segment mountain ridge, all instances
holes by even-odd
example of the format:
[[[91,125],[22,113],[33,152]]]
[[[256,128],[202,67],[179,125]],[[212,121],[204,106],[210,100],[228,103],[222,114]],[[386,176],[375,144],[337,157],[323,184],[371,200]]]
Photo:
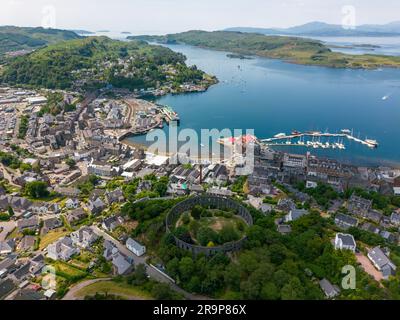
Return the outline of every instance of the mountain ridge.
[[[234,27],[225,29],[222,31],[230,31],[252,33],[256,33],[272,35],[281,35],[304,36],[367,36],[400,36],[400,21],[396,21],[386,24],[381,25],[373,24],[366,24],[357,26],[353,29],[345,29],[340,25],[327,23],[319,21],[314,21],[305,24],[288,28],[268,28],[246,27]]]

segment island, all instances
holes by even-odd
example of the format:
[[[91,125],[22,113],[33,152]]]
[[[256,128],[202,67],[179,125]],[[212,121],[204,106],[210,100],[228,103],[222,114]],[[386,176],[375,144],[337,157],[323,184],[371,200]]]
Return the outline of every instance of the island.
[[[170,34],[163,36],[132,36],[127,38],[131,40],[141,40],[168,44],[175,43],[180,43],[215,50],[226,51],[243,55],[254,55],[269,58],[278,59],[297,64],[329,67],[334,68],[365,69],[375,69],[383,67],[389,67],[400,68],[400,57],[392,56],[364,54],[365,55],[351,55],[333,51],[321,41],[297,37],[281,36],[270,36],[254,33],[247,33],[224,31],[216,31],[212,32],[200,31],[189,31],[176,34]]]
[[[239,54],[227,54],[227,57],[233,59],[249,60],[253,59],[251,57]]]
[[[381,48],[381,46],[374,45],[368,44],[350,44],[338,45],[332,44],[328,46],[330,47],[328,48],[335,49],[342,49],[353,50],[360,49],[370,51],[374,51]]]
[[[94,35],[95,33],[95,32],[84,30],[71,30],[71,31],[76,33],[80,35]]]

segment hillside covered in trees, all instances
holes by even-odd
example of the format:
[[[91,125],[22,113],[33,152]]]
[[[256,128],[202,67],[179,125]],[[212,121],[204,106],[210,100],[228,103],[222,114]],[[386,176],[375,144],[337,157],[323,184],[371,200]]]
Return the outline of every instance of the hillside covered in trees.
[[[206,78],[205,73],[199,70],[194,66],[188,67],[185,63],[186,57],[165,47],[149,45],[142,41],[123,42],[104,37],[89,37],[85,38],[67,41],[51,45],[24,56],[18,57],[8,62],[3,68],[0,74],[1,82],[11,85],[25,85],[33,87],[43,87],[51,89],[89,88],[96,88],[110,84],[116,87],[132,89],[157,88],[165,84],[171,86],[178,86],[187,82],[198,84]]]
[[[31,28],[8,26],[2,26],[0,29],[0,55],[22,50],[33,50],[47,45],[56,43],[61,41],[77,39],[82,38],[74,32],[70,31],[54,29],[47,29],[39,27],[37,28]]]
[[[315,65],[339,68],[359,68],[372,69],[380,67],[400,67],[400,57],[369,55],[352,55],[335,52],[333,52],[320,41],[305,38],[281,36],[266,36],[262,34],[221,31],[210,32],[202,31],[189,31],[176,34],[171,34],[164,36],[132,36],[127,39],[139,39],[149,41],[156,41],[169,44],[180,43],[216,50],[227,51],[247,55],[254,55],[276,59],[280,59],[294,63],[305,65]]]

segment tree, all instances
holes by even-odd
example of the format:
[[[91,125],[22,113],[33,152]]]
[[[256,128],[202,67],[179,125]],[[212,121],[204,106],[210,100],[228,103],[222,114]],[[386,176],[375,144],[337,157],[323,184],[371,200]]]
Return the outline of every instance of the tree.
[[[129,284],[138,285],[143,285],[148,280],[147,276],[146,267],[144,264],[139,264],[135,269],[134,273],[128,278],[128,282]]]
[[[135,271],[135,275],[137,280],[142,281],[144,282],[147,278],[146,266],[144,264],[140,264],[136,267]]]
[[[158,193],[160,197],[164,197],[166,195],[168,188],[168,182],[166,182],[166,183],[160,180],[161,181],[156,182],[153,187],[153,190]]]
[[[304,288],[301,283],[299,279],[297,277],[293,277],[289,282],[289,283],[284,286],[281,291],[281,298],[284,300],[297,300],[304,299],[305,293]]]
[[[197,234],[197,239],[202,246],[206,246],[211,242],[216,243],[220,243],[219,235],[214,231],[210,228],[206,227],[200,227]]]
[[[260,295],[261,295],[261,299],[266,300],[276,300],[280,298],[280,293],[278,289],[275,284],[271,282],[267,282],[267,283],[263,285]]]
[[[188,257],[183,257],[179,264],[179,271],[181,275],[182,280],[187,281],[189,281],[194,274],[195,268],[194,262],[193,262],[192,258]]]
[[[12,207],[10,205],[8,208],[8,214],[10,217],[14,216],[14,211]]]
[[[76,161],[74,159],[70,158],[68,158],[68,160],[67,158],[65,162],[70,168],[74,168],[76,165]]]
[[[281,288],[289,281],[290,277],[284,270],[278,270],[274,273],[273,277],[273,281],[275,285],[279,288]]]
[[[258,247],[264,244],[266,240],[266,235],[265,230],[261,227],[257,225],[255,225],[250,227],[249,228],[247,233],[248,239],[248,246],[251,247]]]
[[[221,243],[226,243],[236,241],[240,239],[240,235],[235,229],[233,226],[225,225],[220,232],[219,236],[220,236]]]
[[[25,192],[31,197],[37,199],[44,198],[48,197],[50,193],[49,192],[47,188],[48,187],[46,183],[42,181],[33,181],[35,182],[30,182],[25,185]]]
[[[202,211],[203,213],[203,208],[201,206],[197,205],[193,207],[191,211],[191,215],[194,219],[199,220],[201,217]]]
[[[152,292],[152,296],[157,300],[175,300],[177,295],[172,291],[171,287],[167,284],[161,283],[157,283],[156,285],[155,283],[151,291]]]
[[[89,176],[88,181],[88,182],[94,186],[96,186],[99,182],[101,180],[97,175],[93,175],[93,174]]]

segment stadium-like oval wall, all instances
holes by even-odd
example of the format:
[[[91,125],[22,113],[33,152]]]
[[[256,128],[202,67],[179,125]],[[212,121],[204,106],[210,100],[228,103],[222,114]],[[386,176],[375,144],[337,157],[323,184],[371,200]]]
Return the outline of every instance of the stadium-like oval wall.
[[[166,226],[167,232],[172,234],[176,244],[179,248],[190,252],[195,255],[204,254],[208,256],[214,255],[218,253],[224,253],[233,252],[241,250],[244,244],[247,240],[247,236],[235,242],[231,242],[220,246],[210,247],[199,246],[190,244],[174,236],[171,230],[172,223],[177,220],[178,216],[185,212],[190,210],[197,205],[205,207],[213,206],[219,209],[233,209],[237,212],[236,215],[240,216],[249,226],[253,225],[253,218],[246,208],[234,200],[228,198],[216,196],[200,196],[189,198],[179,203],[174,207],[171,210],[167,216],[166,221]]]

